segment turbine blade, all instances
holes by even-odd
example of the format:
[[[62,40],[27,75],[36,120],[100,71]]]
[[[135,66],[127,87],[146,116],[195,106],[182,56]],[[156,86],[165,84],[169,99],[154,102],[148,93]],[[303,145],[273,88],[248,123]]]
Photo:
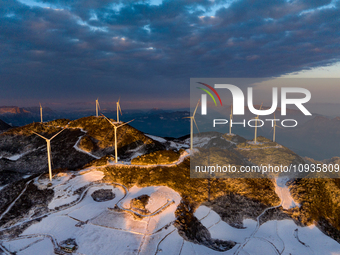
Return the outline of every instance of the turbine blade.
[[[118,102],[119,105],[120,100],[120,96]]]
[[[116,127],[107,117],[102,114],[101,114],[109,123],[115,127]]]
[[[184,117],[181,119],[189,118],[193,118],[190,116],[188,117]]]
[[[198,126],[194,118],[193,119],[193,120],[199,133],[200,133]]]
[[[30,131],[33,133],[37,135],[46,140],[48,139],[43,136],[33,131]]]
[[[119,102],[118,105],[119,109],[121,116],[122,114],[121,108]]]
[[[194,117],[198,107],[200,100],[201,99],[199,99],[194,112],[192,117]]]
[[[263,102],[262,102],[259,110],[263,109],[262,108]],[[257,115],[257,119],[259,116],[260,115]]]
[[[133,121],[135,121],[133,120],[135,119],[131,120],[116,127],[118,128],[123,126]]]
[[[63,131],[65,130],[63,129],[60,131],[52,137],[48,140],[51,140],[58,135]]]

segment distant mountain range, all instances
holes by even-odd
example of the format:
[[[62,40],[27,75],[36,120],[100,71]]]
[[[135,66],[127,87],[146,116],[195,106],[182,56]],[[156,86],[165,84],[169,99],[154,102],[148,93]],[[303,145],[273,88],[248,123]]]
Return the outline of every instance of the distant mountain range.
[[[25,108],[20,108],[16,106],[3,106],[1,107],[0,108],[0,114],[17,114],[24,113],[28,113],[30,112],[24,109]]]
[[[40,114],[40,107],[28,107],[22,108],[15,106],[0,106],[0,113],[1,115],[6,114]],[[50,108],[46,107],[43,108],[44,113],[50,114],[54,113]]]
[[[40,122],[40,107],[23,107],[23,108],[15,106],[0,106],[0,118],[4,121],[12,126],[22,126],[31,123],[36,122]],[[44,107],[43,110],[44,121],[47,121],[59,118],[58,114],[47,107]]]

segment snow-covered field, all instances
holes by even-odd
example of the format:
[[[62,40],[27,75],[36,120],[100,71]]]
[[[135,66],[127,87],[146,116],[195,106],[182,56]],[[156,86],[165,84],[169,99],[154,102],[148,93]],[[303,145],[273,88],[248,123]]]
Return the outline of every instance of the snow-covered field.
[[[264,255],[277,254],[288,255],[292,254],[305,255],[335,255],[340,254],[340,244],[322,233],[318,228],[313,225],[308,227],[299,227],[291,220],[276,220],[268,221],[257,228],[257,222],[253,220],[247,219],[243,221],[245,229],[238,229],[232,227],[220,219],[219,215],[205,206],[200,206],[195,213],[195,216],[200,219],[202,224],[209,229],[212,238],[224,240],[231,240],[238,243],[234,248],[225,252],[205,251],[206,250],[198,251],[193,244],[192,248],[196,253],[191,254],[222,254],[239,254]]]
[[[335,255],[340,254],[340,244],[322,233],[318,228],[313,225],[308,227],[299,227],[291,220],[271,220],[259,226],[260,215],[257,220],[243,219],[244,228],[235,228],[223,221],[217,213],[205,206],[200,206],[194,214],[209,231],[212,238],[216,239],[233,241],[237,243],[232,249],[224,252],[216,251],[202,245],[184,240],[179,234],[173,224],[175,220],[175,211],[181,199],[180,194],[165,186],[154,186],[142,188],[135,186],[129,189],[120,184],[113,183],[111,184],[100,182],[104,176],[103,172],[93,169],[74,173],[64,173],[56,175],[53,180],[54,197],[48,206],[51,211],[40,221],[27,228],[17,239],[9,240],[3,240],[0,244],[9,251],[18,254],[55,254],[54,251],[60,242],[73,237],[79,247],[73,254],[101,255],[112,254],[180,254],[184,255],[191,254],[201,255],[214,254],[230,254],[249,255],[278,254],[287,255],[294,254]],[[293,206],[293,201],[285,184],[287,180],[276,179],[276,191],[280,194],[281,204],[286,208]],[[111,190],[114,195],[113,199],[102,202],[96,202],[91,195],[99,189]],[[149,198],[145,207],[149,212],[141,214],[133,207],[131,201],[146,194]],[[36,180],[35,184],[42,189],[47,187],[48,180]]]
[[[175,219],[174,213],[181,199],[178,193],[165,186],[140,188],[134,186],[129,190],[120,185],[113,185],[99,182],[105,175],[100,171],[82,171],[80,174],[59,174],[53,179],[52,186],[55,192],[54,197],[48,206],[53,211],[39,222],[28,227],[21,235],[23,239],[17,240],[7,240],[1,243],[7,250],[21,254],[53,254],[58,243],[69,238],[75,238],[79,247],[76,254],[147,254],[151,251],[156,252],[157,240],[163,238],[164,234],[175,228],[171,224]],[[150,198],[146,207],[151,213],[141,218],[134,217],[134,209],[129,207],[131,199],[147,194]],[[114,199],[103,202],[96,202],[90,194],[100,189],[111,189],[115,195]],[[35,184],[41,188],[46,188],[48,180],[36,180]],[[114,210],[115,205],[119,205],[120,210]],[[75,191],[82,190],[80,194]]]

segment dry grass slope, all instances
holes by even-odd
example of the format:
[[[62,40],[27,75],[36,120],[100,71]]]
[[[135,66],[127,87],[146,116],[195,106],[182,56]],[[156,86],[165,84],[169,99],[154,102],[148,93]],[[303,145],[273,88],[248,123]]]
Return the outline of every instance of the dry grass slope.
[[[185,159],[183,162],[177,165],[169,167],[150,167],[146,168],[126,166],[109,166],[105,167],[105,179],[109,182],[117,182],[129,187],[136,185],[141,187],[154,186],[152,185],[159,186],[163,185],[171,188],[178,192],[182,197],[186,197],[191,203],[199,203],[218,198],[231,192],[237,194],[256,200],[268,206],[278,205],[280,201],[279,197],[276,195],[274,185],[271,180],[263,178],[261,179],[230,179],[214,178],[208,179],[204,178],[190,178],[190,159]]]
[[[133,159],[132,158],[131,164],[136,165],[148,165],[155,164],[153,165],[160,164],[169,164],[175,162],[179,159],[180,153],[169,150],[159,150],[161,151],[156,151],[151,153],[139,156]]]
[[[295,200],[299,202],[301,206],[297,212],[295,212],[295,216],[302,224],[308,225],[315,222],[326,226],[324,229],[321,225],[321,229],[330,235],[331,237],[340,242],[340,179],[318,179],[307,178],[303,179],[296,179],[291,185],[291,193]],[[322,224],[321,223],[326,221],[327,224]]]
[[[69,127],[74,128],[80,128],[86,131],[88,136],[93,138],[96,145],[101,149],[114,146],[114,129],[112,125],[103,117],[99,117],[89,116],[91,117],[86,117],[73,121],[69,122]],[[116,130],[117,134],[118,148],[122,147],[127,146],[134,143],[141,142],[147,144],[153,143],[153,141],[138,130],[128,125],[126,125]],[[115,119],[110,121],[115,122]]]

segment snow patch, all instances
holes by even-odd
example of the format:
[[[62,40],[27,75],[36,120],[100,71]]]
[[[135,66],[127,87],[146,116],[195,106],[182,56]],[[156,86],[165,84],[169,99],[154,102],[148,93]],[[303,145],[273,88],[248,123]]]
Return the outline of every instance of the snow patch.
[[[280,198],[282,202],[282,207],[287,210],[288,209],[293,208],[300,205],[296,202],[294,200],[290,193],[290,191],[286,184],[289,179],[290,178],[284,177],[279,177],[275,179],[275,191]]]
[[[49,209],[53,209],[59,206],[70,203],[75,201],[79,198],[79,194],[74,194],[76,190],[80,188],[90,184],[91,182],[100,181],[104,177],[104,173],[100,171],[90,171],[75,177],[70,174],[64,174],[56,175],[52,180],[52,186],[54,189],[54,197],[48,206]],[[46,179],[41,182],[45,186],[50,181]]]
[[[218,137],[216,136],[209,137],[207,136],[197,136],[195,137],[194,135],[193,140],[193,146],[196,147],[203,147],[209,143],[211,139]],[[184,140],[185,143],[189,145],[190,145],[190,138],[188,138]]]
[[[161,137],[156,136],[147,134],[144,135],[152,139],[161,143],[163,143],[167,142],[167,140]]]
[[[7,158],[8,159],[14,161],[18,160],[19,159],[25,155],[30,153],[36,150],[31,150],[33,151],[28,151],[20,154],[16,154],[12,156]]]

